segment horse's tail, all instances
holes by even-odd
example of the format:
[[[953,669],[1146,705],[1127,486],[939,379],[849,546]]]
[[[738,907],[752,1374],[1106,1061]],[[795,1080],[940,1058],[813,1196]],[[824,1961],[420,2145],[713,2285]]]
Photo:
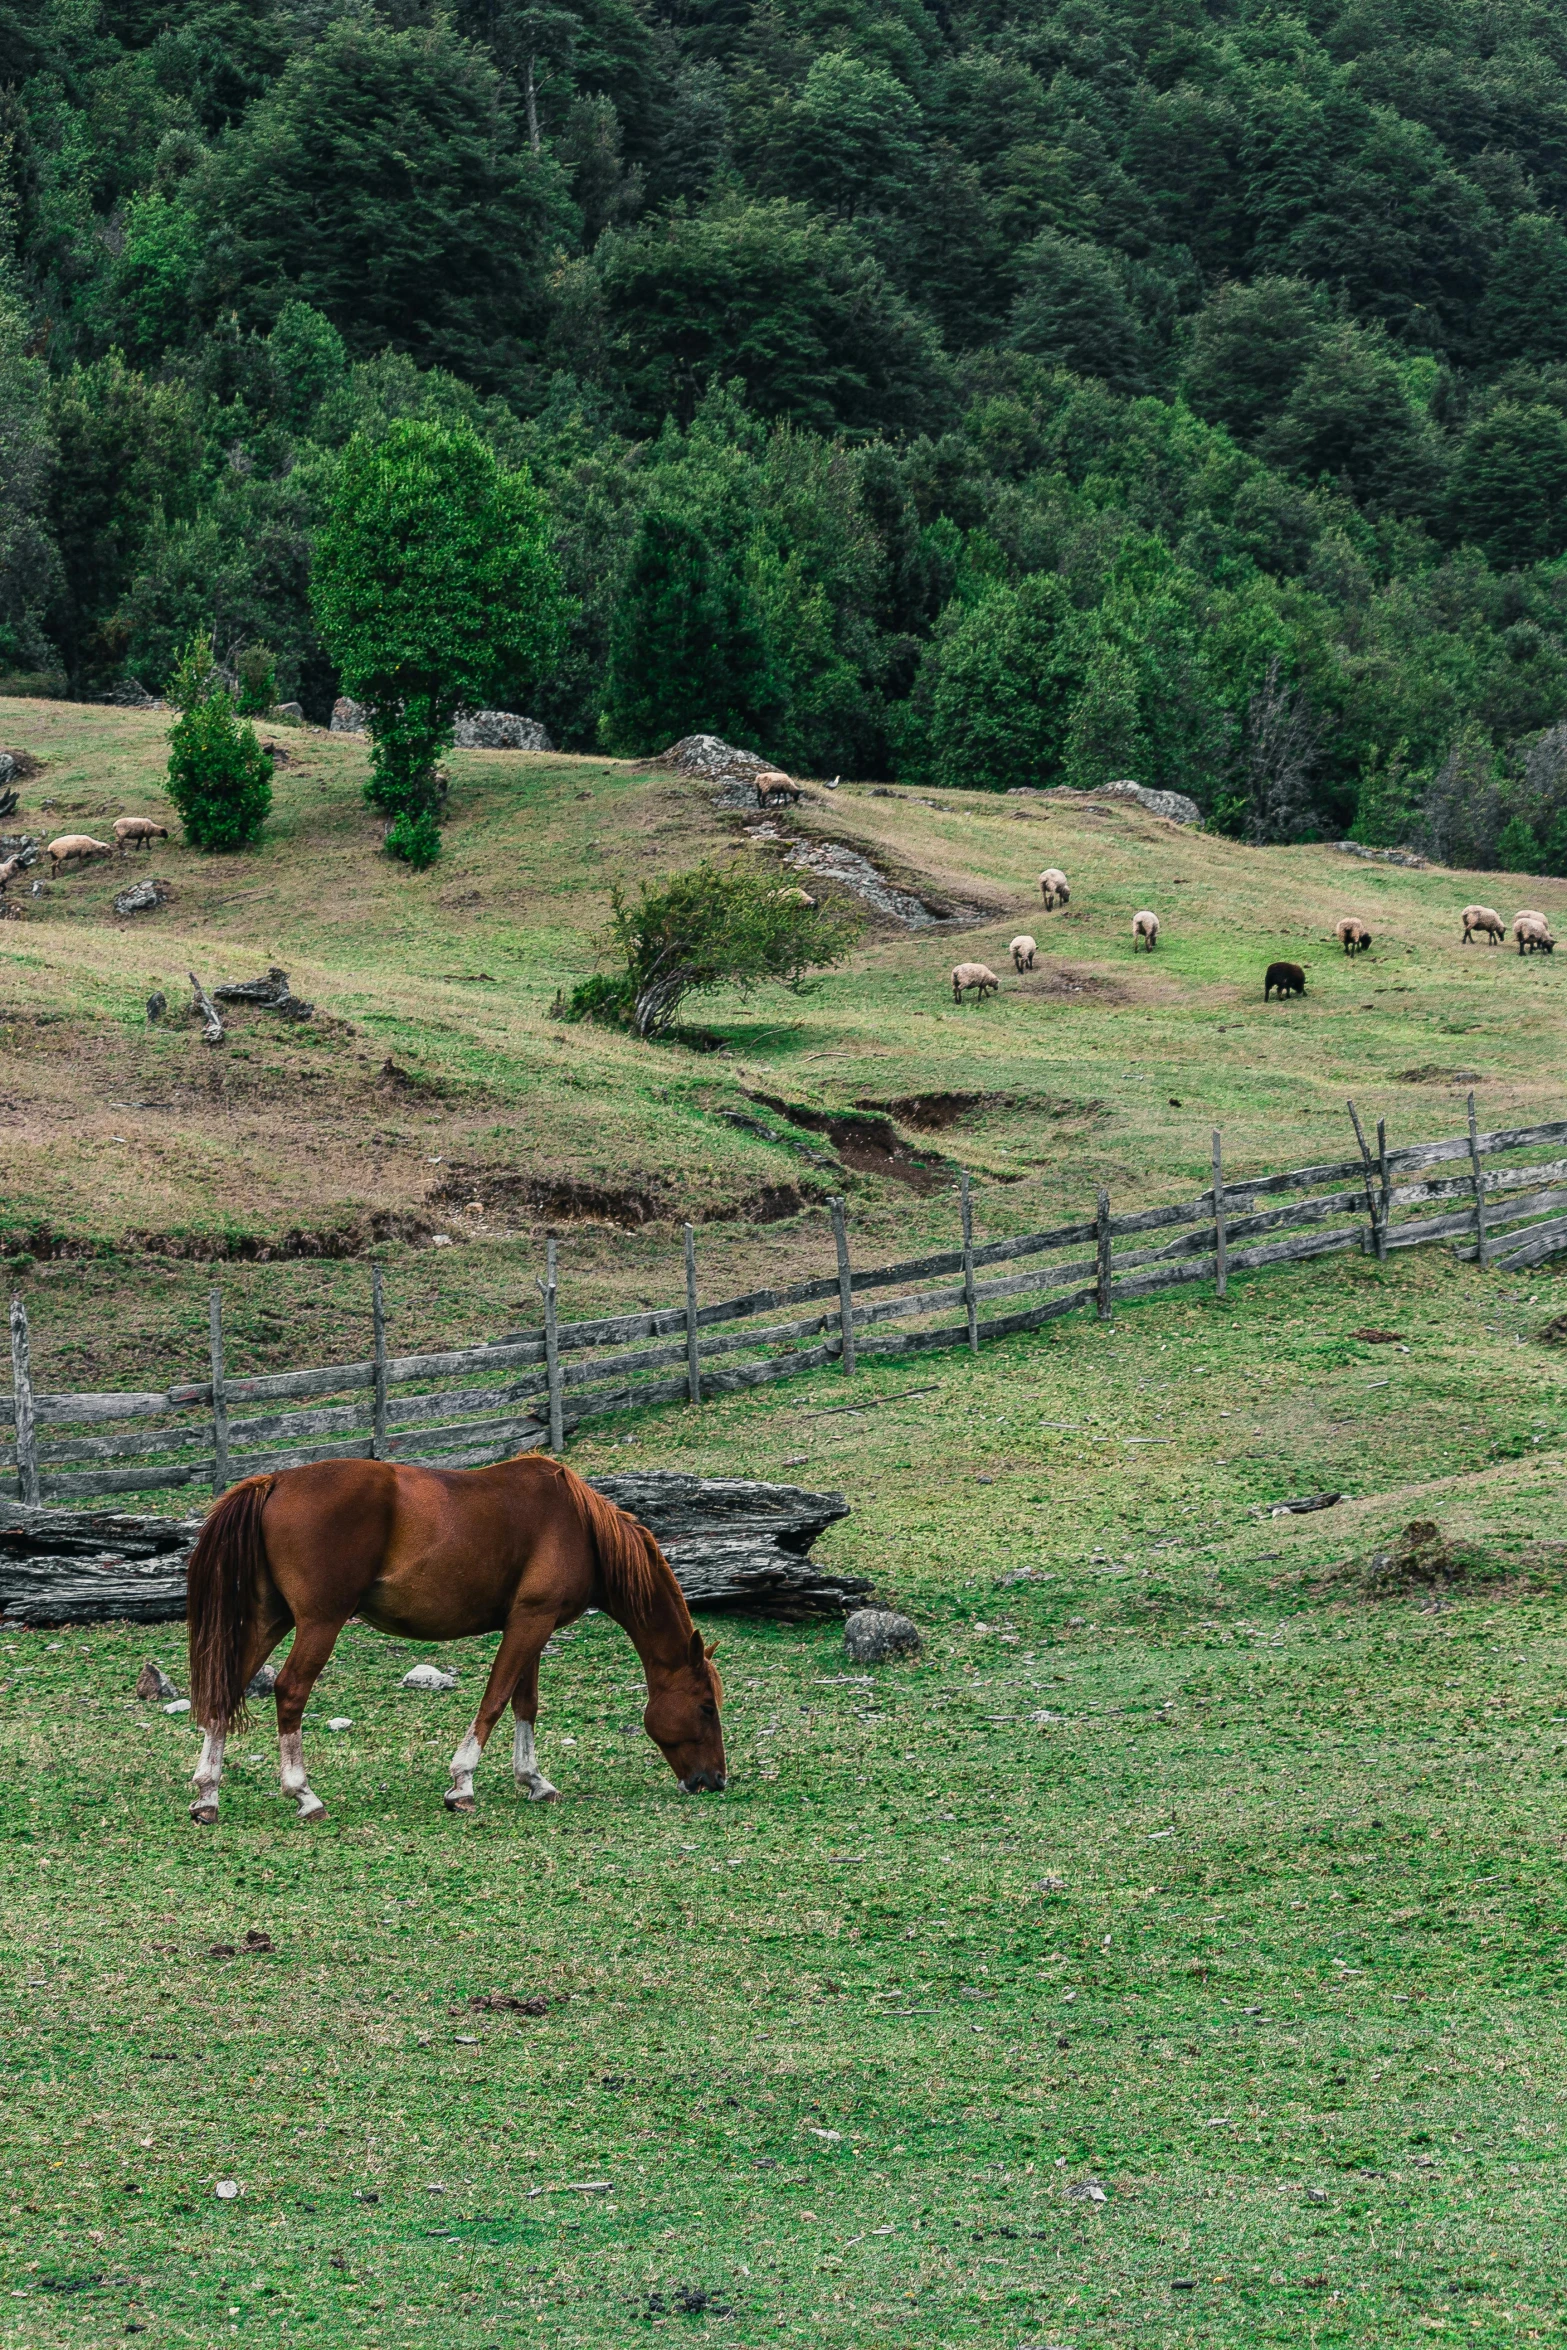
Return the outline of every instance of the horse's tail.
[[[266,1475],[247,1478],[225,1493],[209,1510],[187,1569],[188,1638],[193,1707],[200,1724],[221,1732],[243,1718],[246,1681],[247,1634],[254,1615],[258,1590],[269,1576],[261,1514],[276,1479]]]
[[[600,1494],[565,1463],[554,1461],[550,1464],[564,1484],[594,1543],[606,1596],[635,1617],[646,1616],[659,1594],[673,1593],[675,1603],[689,1625],[689,1613],[674,1572],[652,1532],[629,1513]]]

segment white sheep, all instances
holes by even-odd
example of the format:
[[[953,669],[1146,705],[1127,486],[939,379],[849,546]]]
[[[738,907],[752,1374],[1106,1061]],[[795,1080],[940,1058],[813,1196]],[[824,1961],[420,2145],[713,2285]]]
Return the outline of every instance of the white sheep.
[[[1036,939],[1027,934],[1020,934],[1012,939],[1009,950],[1016,971],[1020,973],[1034,968],[1037,949]]]
[[[1372,935],[1359,918],[1346,916],[1336,923],[1334,934],[1348,956],[1352,957],[1369,948],[1372,942]]]
[[[1069,903],[1070,892],[1067,876],[1057,868],[1047,868],[1038,877],[1045,910],[1052,911]]]
[[[1156,948],[1160,927],[1159,916],[1150,910],[1144,908],[1134,915],[1132,927],[1132,940],[1134,954],[1141,940],[1147,952],[1152,952]]]
[[[62,866],[77,860],[99,855],[106,856],[112,854],[111,846],[86,835],[63,835],[49,843],[46,851],[51,861],[51,876],[57,876]]]
[[[120,817],[113,826],[115,846],[121,855],[138,846],[144,847],[150,852],[152,841],[155,837],[167,840],[169,836],[168,828],[147,817]]]
[[[954,1003],[961,1003],[964,990],[970,988],[974,990],[978,1001],[983,1002],[986,994],[999,991],[999,979],[984,963],[964,962],[953,967],[951,977]]]
[[[1533,953],[1540,950],[1550,955],[1554,950],[1554,936],[1545,917],[1534,910],[1522,910],[1515,916],[1513,930],[1520,956],[1526,951]]]
[[[1505,926],[1500,916],[1492,909],[1483,905],[1473,904],[1462,909],[1463,943],[1471,943],[1474,934],[1485,933],[1490,944],[1501,945],[1505,931]]]

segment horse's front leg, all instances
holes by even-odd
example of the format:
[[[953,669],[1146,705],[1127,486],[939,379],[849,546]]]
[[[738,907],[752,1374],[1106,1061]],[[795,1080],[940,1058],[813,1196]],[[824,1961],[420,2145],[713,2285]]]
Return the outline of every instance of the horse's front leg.
[[[535,1749],[535,1728],[538,1705],[538,1677],[539,1657],[534,1655],[519,1680],[511,1700],[515,1719],[513,1758],[514,1777],[518,1787],[532,1802],[557,1798],[558,1790],[538,1768]]]
[[[451,1783],[443,1797],[448,1810],[468,1812],[475,1808],[473,1777],[490,1735],[513,1692],[530,1683],[533,1691],[532,1710],[536,1712],[538,1658],[554,1624],[553,1614],[546,1619],[532,1608],[515,1615],[507,1627],[472,1724],[451,1758],[449,1769]],[[541,1780],[538,1791],[550,1794],[556,1792]]]

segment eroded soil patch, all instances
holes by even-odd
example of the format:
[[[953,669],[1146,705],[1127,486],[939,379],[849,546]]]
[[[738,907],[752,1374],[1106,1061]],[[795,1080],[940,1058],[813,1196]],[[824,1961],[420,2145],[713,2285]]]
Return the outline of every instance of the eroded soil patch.
[[[806,1131],[820,1133],[829,1139],[843,1164],[857,1172],[880,1176],[926,1194],[950,1187],[954,1172],[945,1160],[916,1151],[895,1129],[889,1117],[855,1111],[831,1113],[806,1109],[769,1095],[755,1094],[749,1097]]]
[[[489,1222],[510,1218],[546,1224],[597,1223],[631,1231],[689,1216],[692,1212],[673,1184],[652,1176],[615,1187],[563,1174],[462,1164],[449,1171],[429,1195],[430,1206],[473,1211]],[[693,1220],[705,1222],[726,1221],[775,1222],[800,1213],[808,1202],[796,1184],[766,1184],[734,1201],[705,1207]]]

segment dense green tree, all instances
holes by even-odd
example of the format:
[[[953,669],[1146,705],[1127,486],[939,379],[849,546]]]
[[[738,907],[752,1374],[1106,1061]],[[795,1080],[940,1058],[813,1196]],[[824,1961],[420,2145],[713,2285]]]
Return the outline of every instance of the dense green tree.
[[[1450,487],[1448,506],[1452,535],[1477,544],[1494,564],[1505,566],[1545,560],[1567,551],[1567,420],[1558,409],[1538,403],[1524,406],[1505,401],[1470,425],[1460,442]]]
[[[1002,791],[1015,787],[1049,787],[1061,782],[1071,705],[1081,686],[1089,645],[1063,580],[1041,572],[1015,588],[997,587],[970,607],[952,606],[930,649],[900,730],[899,772],[952,787]]]
[[[1222,425],[1247,444],[1254,444],[1280,413],[1308,364],[1314,359],[1332,330],[1331,308],[1325,291],[1299,278],[1262,277],[1249,284],[1229,284],[1218,289],[1194,319],[1181,375],[1182,388],[1194,408],[1205,418]]]
[[[1099,377],[1118,392],[1144,389],[1148,373],[1144,334],[1115,258],[1086,242],[1045,231],[1020,258],[1020,287],[1011,316],[1010,339],[1015,347],[1083,375]]]
[[[199,632],[184,651],[169,693],[180,713],[171,732],[166,786],[191,845],[209,852],[232,852],[252,844],[271,809],[273,764],[249,724],[241,720],[214,660],[211,638]]]
[[[865,214],[899,216],[911,206],[922,173],[923,127],[918,103],[895,75],[844,50],[831,50],[813,61],[797,96],[780,104],[765,141],[763,169],[774,188],[846,220]]]
[[[800,206],[782,200],[765,204],[725,203],[699,216],[676,215],[654,227],[605,235],[598,250],[598,272],[617,354],[614,362],[632,415],[641,429],[654,429],[666,414],[688,422],[704,392],[716,382],[737,377],[760,415],[788,417],[820,431],[897,432],[940,414],[949,397],[949,378],[936,333],[902,297],[851,226],[829,226]]]
[[[1347,325],[1333,332],[1306,366],[1283,409],[1263,438],[1263,451],[1277,463],[1307,480],[1342,481],[1355,499],[1374,513],[1410,513],[1435,490],[1438,473],[1430,432],[1409,393],[1398,364],[1386,344]]]
[[[57,548],[49,526],[49,487],[56,454],[49,421],[47,372],[41,360],[28,354],[29,330],[23,307],[0,267],[0,671],[36,674],[53,666],[53,649],[44,633],[44,614],[57,601],[62,583]]]
[[[641,520],[616,606],[605,691],[604,732],[613,747],[639,753],[653,752],[692,732],[712,733],[747,745],[768,744],[784,706],[760,614],[734,562],[712,548],[694,523],[667,512],[649,510]]]
[[[357,13],[330,22],[316,43],[302,48],[217,156],[210,199],[214,233],[207,277],[208,301],[242,299],[260,316],[275,314],[292,293],[326,315],[358,354],[388,345],[487,385],[513,380],[542,318],[545,270],[567,219],[564,187],[547,157],[532,155],[501,79],[483,55],[456,36],[445,18],[403,32]]]
[[[1482,345],[1495,363],[1515,359],[1547,361],[1567,359],[1567,233],[1555,216],[1529,212],[1513,220],[1497,255],[1477,321]]]
[[[312,594],[318,625],[349,692],[368,707],[372,737],[370,800],[392,818],[388,851],[421,868],[439,855],[437,762],[463,706],[498,704],[529,689],[553,656],[562,632],[562,600],[542,502],[526,474],[503,471],[489,448],[470,431],[406,419],[379,437],[357,436],[344,454],[329,516],[316,544]]]

